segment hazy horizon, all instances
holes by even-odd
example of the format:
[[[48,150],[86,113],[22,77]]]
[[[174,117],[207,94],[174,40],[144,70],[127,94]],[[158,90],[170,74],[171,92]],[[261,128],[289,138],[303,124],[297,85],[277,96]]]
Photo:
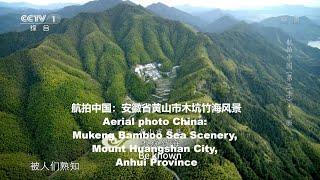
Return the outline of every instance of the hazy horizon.
[[[169,6],[189,6],[203,8],[209,8],[232,9],[257,9],[267,7],[286,5],[302,5],[308,7],[320,7],[320,1],[314,0],[270,0],[266,1],[246,0],[239,1],[237,0],[180,0],[176,1],[166,0],[130,0],[135,3],[143,6],[147,6],[154,3],[160,2]],[[83,4],[91,0],[33,0],[1,0],[0,2],[16,3],[19,2],[19,3],[23,2],[41,6],[41,5],[56,4],[74,3],[75,4]]]

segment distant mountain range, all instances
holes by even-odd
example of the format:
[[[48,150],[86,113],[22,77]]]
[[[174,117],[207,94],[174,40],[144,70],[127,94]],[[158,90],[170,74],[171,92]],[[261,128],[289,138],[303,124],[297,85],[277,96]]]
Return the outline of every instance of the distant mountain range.
[[[199,30],[207,32],[222,32],[231,28],[235,25],[239,24],[242,19],[249,21],[254,21],[262,19],[262,17],[268,17],[277,14],[286,13],[290,14],[294,14],[297,16],[285,16],[271,17],[261,21],[261,25],[268,26],[278,28],[292,36],[296,39],[304,43],[306,43],[311,40],[315,40],[319,38],[320,34],[320,26],[316,22],[311,20],[305,16],[298,16],[304,13],[311,17],[315,18],[320,11],[316,8],[309,8],[302,6],[283,6],[272,9],[267,8],[259,10],[253,10],[249,11],[241,10],[236,11],[216,9],[204,12],[194,12],[193,15],[183,12],[175,8],[169,7],[161,3],[157,3],[150,6],[147,8],[156,14],[162,17],[173,20],[178,20],[184,23],[189,24],[195,27]],[[249,18],[252,16],[254,18]]]
[[[262,25],[272,27],[278,28],[292,36],[294,38],[302,42],[306,43],[309,41],[314,40],[318,40],[320,37],[320,25],[318,25],[305,16],[300,17],[288,16],[280,16],[278,17],[273,17],[266,19],[262,21],[261,22]]]
[[[187,24],[192,25],[198,28],[199,28],[205,25],[206,23],[205,21],[200,18],[196,16],[194,16],[178,9],[173,7],[170,7],[162,3],[155,3],[157,4],[152,4],[147,7],[145,7],[157,15],[168,19],[175,20],[186,23]]]
[[[227,14],[227,13],[220,9],[211,9],[211,10],[203,12],[197,12],[192,14],[194,15],[209,23],[211,23],[220,18],[224,16],[231,16]]]
[[[316,40],[319,38],[320,30],[320,25],[316,23],[320,20],[319,8],[312,8],[301,6],[282,6],[270,8],[265,8],[258,10],[228,10],[200,8],[189,6],[170,7],[162,3],[156,3],[145,7],[154,14],[167,19],[179,21],[192,26],[198,31],[220,33],[230,29],[243,21],[251,22],[263,19],[260,24],[264,26],[278,28],[287,33],[296,39],[306,44],[312,40]],[[44,14],[53,13],[61,15],[64,18],[71,18],[82,12],[100,12],[111,8],[119,4],[128,4],[135,5],[132,2],[119,0],[99,0],[95,1],[91,1],[82,5],[73,5],[67,6],[68,4],[54,4],[50,7],[64,7],[58,10],[42,9],[36,9],[42,6],[37,6],[27,3],[10,3],[0,2],[0,33],[15,31],[22,31],[30,27],[29,26],[20,24],[20,18],[21,14]],[[283,15],[281,16],[274,16],[279,14],[291,14],[296,16]],[[182,11],[183,8],[190,13]],[[299,15],[305,15],[300,17]]]
[[[235,17],[238,19],[247,21],[248,22],[257,22],[267,18],[272,17],[287,15],[292,16],[306,16],[312,20],[318,23],[320,22],[320,6],[319,8],[313,7],[307,7],[300,5],[283,5],[281,6],[269,7],[258,9],[251,9],[235,10],[213,9],[212,10],[190,11],[189,13],[200,17],[203,19],[208,19],[210,23],[214,20],[210,20],[211,19],[217,19],[216,17],[227,15]],[[192,9],[191,7],[188,8]]]
[[[202,30],[206,32],[213,32],[220,33],[229,29],[230,29],[236,25],[240,23],[240,21],[232,17],[228,16],[224,16],[219,18],[213,22],[203,27]]]
[[[10,8],[11,9],[46,9],[51,10],[58,9],[62,8],[66,6],[74,5],[74,3],[53,3],[46,5],[37,5],[29,3],[23,2],[15,2],[11,3],[5,2],[0,2],[0,7]]]

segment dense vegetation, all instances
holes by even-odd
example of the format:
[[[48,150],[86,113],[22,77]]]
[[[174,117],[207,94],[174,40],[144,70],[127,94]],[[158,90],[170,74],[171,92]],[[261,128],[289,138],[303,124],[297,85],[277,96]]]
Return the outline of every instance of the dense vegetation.
[[[205,132],[235,132],[238,136],[238,142],[203,141],[199,143],[212,144],[220,148],[219,155],[215,156],[194,153],[186,154],[185,158],[197,159],[201,165],[195,168],[173,168],[182,179],[313,179],[319,179],[320,159],[320,110],[320,81],[313,68],[319,66],[320,52],[298,44],[294,58],[295,76],[294,86],[295,92],[293,111],[293,126],[287,127],[285,123],[287,108],[285,100],[285,60],[286,54],[282,46],[274,43],[271,38],[267,39],[256,32],[242,27],[220,34],[202,34],[181,23],[158,18],[142,7],[121,4],[105,12],[92,14],[83,13],[71,19],[62,21],[51,34],[47,34],[38,39],[32,36],[26,37],[18,47],[7,49],[0,61],[0,127],[1,131],[0,142],[0,175],[5,178],[16,178],[16,165],[20,173],[19,177],[40,178],[45,174],[30,173],[29,161],[79,161],[83,168],[79,173],[57,173],[52,176],[58,179],[88,179],[112,177],[116,178],[155,179],[172,179],[172,174],[162,167],[132,168],[116,168],[112,165],[116,157],[112,154],[99,154],[87,153],[90,149],[88,141],[72,140],[72,130],[115,131],[101,124],[106,114],[72,115],[70,105],[75,102],[99,103],[104,102],[112,102],[115,106],[122,103],[130,96],[134,101],[147,102],[155,87],[152,82],[146,83],[133,74],[134,65],[155,62],[163,63],[163,71],[169,71],[174,65],[179,65],[177,76],[173,81],[169,102],[241,102],[243,109],[240,115],[206,115],[210,125],[196,129]],[[116,154],[125,157],[136,157],[136,154]],[[10,39],[2,37],[2,41],[10,43]],[[197,128],[188,126],[184,131]],[[21,35],[13,33],[12,38]],[[33,47],[28,47],[28,43],[33,43]],[[315,66],[307,65],[311,61]],[[123,127],[127,130],[137,130]]]

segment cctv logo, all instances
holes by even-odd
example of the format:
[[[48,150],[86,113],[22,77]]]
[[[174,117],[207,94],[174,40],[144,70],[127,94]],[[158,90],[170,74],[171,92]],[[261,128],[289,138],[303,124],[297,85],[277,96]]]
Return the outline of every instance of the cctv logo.
[[[40,24],[45,22],[46,18],[46,15],[22,15],[21,18],[21,22],[24,23],[40,23]]]
[[[55,14],[51,14],[49,15],[22,15],[20,19],[21,19],[21,24],[56,24],[60,22],[60,16]]]

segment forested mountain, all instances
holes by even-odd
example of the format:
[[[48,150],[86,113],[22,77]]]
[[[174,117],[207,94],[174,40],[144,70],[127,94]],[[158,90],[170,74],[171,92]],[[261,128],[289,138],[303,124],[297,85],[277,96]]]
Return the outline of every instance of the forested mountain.
[[[160,3],[156,3],[148,6],[147,9],[148,9],[155,14],[161,17],[166,18],[172,20],[176,20],[193,26],[198,28],[203,26],[208,22],[206,22],[199,18],[195,16],[189,14],[185,12],[180,10],[173,7],[170,7],[164,4]]]
[[[89,1],[89,2],[82,5],[74,5],[65,7],[58,11],[57,12],[60,16],[70,18],[68,17],[72,17],[82,12],[100,12],[106,10],[115,6],[121,3],[132,4],[134,4],[133,3],[129,1],[117,0],[98,0],[94,1]]]
[[[240,21],[230,16],[224,16],[207,25],[202,28],[204,30],[202,31],[214,33],[215,32],[217,33],[225,31],[232,28],[233,27],[239,23],[240,23]]]
[[[262,21],[261,20],[261,24],[266,26],[279,28],[280,29],[292,36],[296,39],[302,42],[307,43],[308,41],[317,40],[320,36],[320,26],[311,21],[310,19],[304,16],[302,17],[284,16],[280,16],[278,17],[274,17],[266,19]]]
[[[109,10],[97,13],[82,13],[55,26],[50,33],[36,32],[11,33],[0,37],[0,47],[8,46],[0,59],[0,131],[5,135],[0,137],[0,162],[0,175],[6,179],[15,179],[23,177],[40,179],[50,175],[52,179],[87,179],[112,177],[116,179],[172,179],[173,175],[163,167],[114,167],[117,156],[136,158],[137,154],[127,153],[110,154],[89,153],[91,141],[72,139],[72,130],[112,132],[122,129],[129,131],[138,131],[133,127],[124,127],[112,128],[100,125],[106,114],[99,113],[74,115],[69,112],[71,104],[77,102],[95,103],[108,102],[118,105],[124,102],[129,97],[138,102],[148,102],[153,90],[153,85],[140,79],[132,70],[136,65],[156,62],[162,64],[162,71],[170,71],[173,66],[180,66],[176,76],[172,81],[172,89],[166,102],[240,102],[243,108],[241,113],[236,115],[222,114],[203,115],[208,119],[209,125],[201,127],[190,126],[173,128],[180,128],[187,133],[193,129],[202,132],[235,132],[239,139],[235,142],[202,141],[200,143],[214,145],[220,149],[218,155],[187,153],[184,158],[198,159],[200,165],[196,167],[171,167],[181,179],[319,179],[320,159],[320,110],[320,79],[310,68],[309,61],[319,65],[320,51],[304,46],[295,47],[296,53],[293,58],[295,73],[293,86],[295,91],[294,101],[291,107],[293,114],[293,126],[287,126],[285,122],[288,109],[285,99],[286,50],[255,31],[241,31],[246,28],[237,28],[218,34],[205,34],[195,31],[184,24],[158,17],[142,7],[122,3]],[[30,161],[80,161],[80,172],[60,172],[53,175],[42,173],[31,173],[29,165]],[[119,113],[113,113],[112,118],[120,117]],[[161,114],[169,119],[171,115]]]
[[[290,35],[277,28],[271,27],[267,27],[258,23],[253,23],[249,24],[244,22],[239,22],[239,23],[233,26],[228,30],[227,31],[231,32],[244,33],[248,32],[252,34],[255,34],[263,37],[264,39],[277,48],[282,49],[286,49],[287,47],[287,41],[288,39],[292,39],[294,44],[294,51],[295,56],[300,58],[301,59],[307,60],[304,66],[308,66],[308,71],[312,73],[312,74],[319,75],[320,73],[320,66],[317,54],[319,51],[318,49],[312,48],[301,42],[296,40]]]

